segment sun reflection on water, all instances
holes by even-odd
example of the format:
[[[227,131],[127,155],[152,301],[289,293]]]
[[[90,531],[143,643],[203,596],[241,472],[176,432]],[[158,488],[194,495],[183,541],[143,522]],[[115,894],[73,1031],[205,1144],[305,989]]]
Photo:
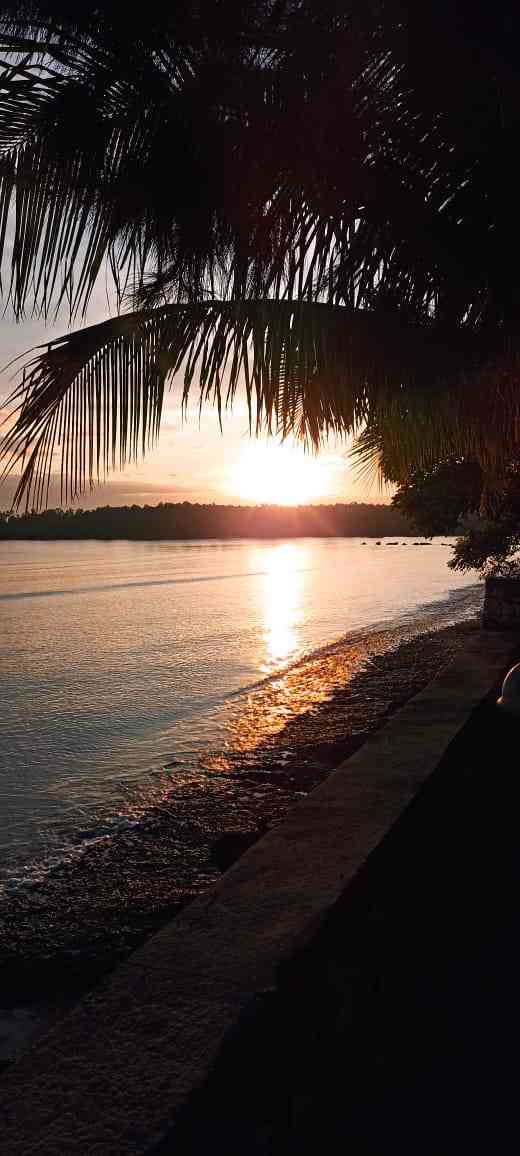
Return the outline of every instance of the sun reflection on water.
[[[300,627],[302,623],[305,598],[305,585],[310,568],[308,550],[300,544],[285,543],[271,547],[262,547],[254,563],[262,573],[260,592],[263,622],[259,638],[259,669],[267,679],[237,704],[236,711],[227,719],[224,749],[204,760],[204,766],[214,771],[226,771],[237,756],[244,759],[262,743],[270,740],[284,728],[290,719],[314,708],[331,694],[335,686],[346,679],[345,666],[353,667],[353,656],[346,660],[344,655],[322,654],[304,659]]]
[[[263,673],[267,674],[296,655],[298,651],[298,633],[297,628],[301,621],[302,613],[305,553],[301,548],[289,543],[285,543],[263,551],[262,562],[265,572],[263,591],[263,612],[264,620],[262,640],[266,650],[260,668]]]

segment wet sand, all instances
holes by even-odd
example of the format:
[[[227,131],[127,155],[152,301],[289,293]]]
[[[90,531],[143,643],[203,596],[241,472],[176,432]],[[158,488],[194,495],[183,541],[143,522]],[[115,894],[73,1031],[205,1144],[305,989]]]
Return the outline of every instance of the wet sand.
[[[132,827],[86,848],[78,860],[58,867],[41,883],[5,899],[0,909],[0,979],[0,1059],[8,1061],[93,986],[102,981],[125,956],[178,911],[181,906],[210,885],[227,865],[267,828],[281,820],[289,807],[325,778],[329,772],[362,744],[366,738],[418,691],[465,645],[477,622],[467,622],[418,636],[397,648],[371,657],[350,652],[343,669],[341,647],[315,662],[330,662],[334,652],[337,672],[333,695],[296,717],[257,746],[250,739],[207,764],[209,772],[202,782],[179,775],[171,790]],[[182,809],[176,804],[182,791]]]

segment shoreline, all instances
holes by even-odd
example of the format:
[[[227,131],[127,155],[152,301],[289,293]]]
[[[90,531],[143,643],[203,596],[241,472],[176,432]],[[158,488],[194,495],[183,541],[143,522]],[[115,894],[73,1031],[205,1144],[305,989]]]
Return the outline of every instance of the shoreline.
[[[383,1139],[388,1131],[387,1077],[380,1086],[382,1059],[401,1108],[416,1088],[417,1055],[434,1112],[438,1096],[430,1081],[433,1048],[443,1064],[448,1105],[439,1136],[450,1126],[450,1095],[464,1078],[470,1098],[477,1070],[485,1099],[488,1076],[485,1060],[496,1053],[497,1030],[513,1004],[516,969],[510,918],[518,881],[515,830],[517,775],[497,743],[497,729],[509,743],[514,725],[494,705],[503,676],[517,656],[518,640],[506,632],[488,633],[478,630],[434,679],[251,849],[215,885],[150,940],[21,1059],[4,1081],[5,1140],[20,1155],[37,1148],[49,1154],[75,1148],[117,1154],[128,1148],[155,1151],[198,1150],[217,1140],[223,1149],[255,1145],[259,1135],[283,1146],[294,1136],[310,1151],[323,1133],[323,1119],[339,1106],[339,1147],[352,1093],[359,1109],[354,1139],[372,1115],[373,1092],[382,1087],[380,1114]],[[469,1081],[465,1057],[454,1082],[447,1066],[466,1020],[459,1013],[466,1007],[470,1028],[465,1053],[471,1060]],[[506,1048],[490,1120],[492,1130],[513,1053]],[[415,1150],[424,1132],[423,1096],[419,1096]],[[498,931],[497,951],[490,974],[488,948]],[[484,1023],[494,1028],[483,1036],[479,1006],[485,993]],[[459,1115],[462,1136],[467,1122],[466,1101]],[[476,735],[477,767],[468,732]],[[338,1040],[345,1063],[337,1070]]]
[[[137,947],[174,916],[193,897],[204,892],[251,843],[283,818],[290,807],[326,778],[331,771],[362,745],[368,737],[424,686],[466,644],[469,635],[479,628],[475,619],[429,631],[369,659],[364,668],[318,706],[298,716],[256,752],[252,766],[243,752],[237,751],[224,773],[216,774],[213,794],[197,800],[197,810],[179,830],[175,814],[175,788],[161,804],[151,808],[136,827],[86,849],[79,861],[56,868],[43,884],[11,897],[0,904],[2,996],[0,1000],[0,1035],[6,1040],[0,1059],[8,1062],[71,1008],[83,995],[106,978]]]

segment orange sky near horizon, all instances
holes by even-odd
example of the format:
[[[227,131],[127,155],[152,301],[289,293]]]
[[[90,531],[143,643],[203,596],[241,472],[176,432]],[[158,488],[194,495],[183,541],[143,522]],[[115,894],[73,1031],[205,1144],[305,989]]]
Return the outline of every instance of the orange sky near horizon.
[[[89,507],[105,504],[155,504],[161,501],[189,501],[255,505],[265,503],[297,504],[366,501],[376,503],[389,502],[391,491],[381,492],[377,485],[371,486],[356,480],[348,456],[348,445],[331,438],[317,457],[292,443],[281,445],[274,439],[250,437],[246,404],[238,396],[232,411],[224,414],[221,432],[216,410],[205,406],[200,416],[195,390],[192,405],[184,417],[179,406],[180,391],[174,387],[166,396],[159,442],[145,459],[110,474],[105,482],[84,493],[74,504]],[[41,342],[66,331],[67,324],[46,325],[41,320],[33,319],[17,323],[4,316],[0,321],[0,405],[13,387],[12,369],[6,373],[4,368],[12,358]],[[94,294],[86,323],[98,322],[108,315],[105,291]],[[13,480],[0,481],[0,510],[10,507],[14,490]],[[49,505],[61,504],[58,484],[50,495]]]

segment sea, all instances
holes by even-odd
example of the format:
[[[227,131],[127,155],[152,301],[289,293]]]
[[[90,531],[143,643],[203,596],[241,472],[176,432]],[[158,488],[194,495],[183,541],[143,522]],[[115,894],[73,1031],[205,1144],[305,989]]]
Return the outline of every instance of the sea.
[[[370,658],[371,649],[391,648],[425,630],[438,629],[474,616],[482,603],[482,585],[471,575],[449,570],[450,539],[328,539],[127,542],[123,541],[5,541],[0,544],[0,698],[2,714],[0,765],[0,891],[9,894],[77,855],[91,843],[138,821],[145,811],[174,789],[182,812],[182,783],[190,783],[190,807],[196,786],[202,800],[208,775],[225,773],[228,760],[247,755],[301,713],[313,711]]]

